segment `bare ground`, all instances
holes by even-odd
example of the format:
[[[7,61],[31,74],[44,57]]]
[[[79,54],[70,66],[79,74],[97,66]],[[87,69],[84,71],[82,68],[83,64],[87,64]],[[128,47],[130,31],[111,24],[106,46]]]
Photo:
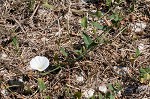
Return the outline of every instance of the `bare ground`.
[[[119,27],[112,30],[107,33],[103,38],[104,42],[100,43],[83,58],[77,61],[72,62],[68,61],[76,57],[74,50],[80,48],[84,43],[82,37],[82,33],[83,29],[79,23],[82,17],[88,15],[89,22],[96,19],[89,15],[89,11],[90,12],[97,9],[95,8],[99,5],[101,10],[104,10],[104,15],[107,11],[106,19],[113,11],[108,11],[108,10],[104,3],[100,2],[100,5],[86,4],[81,3],[81,1],[77,0],[54,0],[47,2],[55,7],[54,9],[50,9],[42,7],[42,1],[35,1],[31,8],[29,0],[15,0],[17,1],[9,0],[2,0],[0,3],[0,49],[0,86],[1,93],[0,95],[1,99],[33,99],[40,99],[49,96],[53,99],[69,99],[73,98],[75,92],[82,92],[88,88],[92,88],[95,89],[95,96],[99,94],[98,86],[103,83],[106,84],[111,84],[120,83],[122,87],[121,95],[116,95],[116,99],[135,99],[150,98],[150,89],[147,82],[143,84],[139,82],[139,68],[150,67],[150,1],[148,0],[138,1],[135,5],[135,9],[133,12],[129,12],[128,9],[131,4],[130,0],[126,0],[121,6],[121,12],[124,17]],[[50,66],[46,71],[53,69],[57,63],[55,57],[58,56],[58,60],[62,67],[59,69],[46,75],[43,75],[37,71],[34,71],[29,68],[29,63],[31,59],[38,55],[46,56],[50,61]],[[130,23],[142,22],[146,23],[146,27],[141,31],[137,33],[131,30]],[[42,92],[37,91],[38,87],[37,80],[38,78],[42,78],[45,83],[46,87],[46,91]],[[144,50],[140,56],[134,60],[132,59],[139,44],[144,44]],[[116,72],[119,70],[114,70],[114,66],[128,67],[128,71],[123,75],[120,75]],[[101,35],[102,31],[98,30],[96,35],[92,33],[93,26],[90,26],[87,29],[87,34],[94,38]],[[60,51],[60,47],[63,47],[69,54],[68,58],[64,56]],[[79,83],[76,79],[76,75],[83,75],[84,81]],[[13,87],[14,84],[19,82],[19,87]],[[121,31],[120,29],[126,27],[125,31]],[[16,39],[16,45],[14,45],[14,36]],[[112,9],[118,11],[117,6]],[[141,92],[140,87],[145,88]],[[22,79],[22,82],[17,81]],[[84,99],[84,96],[81,97]]]

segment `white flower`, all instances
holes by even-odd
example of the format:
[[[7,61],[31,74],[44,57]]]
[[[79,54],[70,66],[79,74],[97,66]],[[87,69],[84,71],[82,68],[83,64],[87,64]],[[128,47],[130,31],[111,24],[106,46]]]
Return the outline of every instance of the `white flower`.
[[[99,91],[103,92],[104,93],[108,92],[107,91],[107,87],[103,84],[104,85],[99,86]]]
[[[30,62],[30,67],[35,70],[42,71],[44,71],[49,65],[49,61],[46,57],[42,56],[37,56],[33,58]]]
[[[95,90],[90,88],[90,89],[85,90],[83,94],[86,98],[91,98],[93,95],[95,91]]]

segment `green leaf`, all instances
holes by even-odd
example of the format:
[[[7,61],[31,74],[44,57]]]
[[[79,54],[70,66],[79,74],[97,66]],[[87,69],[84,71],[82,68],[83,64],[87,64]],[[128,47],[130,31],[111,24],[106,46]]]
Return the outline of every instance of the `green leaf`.
[[[136,58],[141,55],[140,51],[137,47],[135,54],[135,56]]]
[[[107,6],[111,6],[111,4],[112,0],[106,0],[106,4]]]
[[[81,26],[85,28],[87,28],[87,17],[86,16],[82,18],[81,21]]]
[[[97,10],[95,14],[99,19],[102,15],[102,12]]]
[[[120,20],[118,19],[120,19],[118,14],[115,14],[114,22],[115,20],[116,22]]]
[[[147,81],[148,80],[150,80],[150,68],[140,68],[139,72],[140,70],[140,82],[143,83]]]
[[[99,43],[95,43],[94,40],[90,45],[89,44],[87,49],[90,49],[98,44]]]
[[[94,95],[89,99],[96,99]]]
[[[82,93],[80,92],[76,92],[74,95],[75,99],[81,99]]]
[[[101,29],[101,31],[104,27],[98,23],[96,22],[92,22],[92,25],[98,29]]]
[[[140,73],[143,73],[141,74],[146,73],[148,73],[144,70],[146,69],[140,68]]]
[[[50,96],[47,96],[43,99],[51,99]]]
[[[115,96],[111,94],[110,93],[110,97],[109,95],[110,99],[115,99]]]
[[[40,92],[46,89],[46,87],[43,80],[41,78],[37,78],[39,79],[36,81],[38,81],[38,85]]]
[[[59,61],[58,54],[54,54],[54,61]]]
[[[109,16],[110,20],[111,20],[115,18],[115,14],[111,14],[113,15]]]
[[[49,2],[45,2],[43,5],[43,7],[50,9],[51,9],[55,8],[51,5],[47,3]]]
[[[108,87],[111,91],[114,91],[115,90],[112,84],[109,84]]]
[[[93,42],[91,38],[85,33],[84,32],[82,33],[83,39],[86,47],[87,49],[89,45]]]
[[[75,53],[79,54],[77,55],[82,55],[83,49],[82,51],[82,47],[80,50],[75,50]]]
[[[147,73],[145,69],[141,68],[140,68],[139,72],[140,70],[140,74],[142,74]]]
[[[99,93],[99,99],[103,99],[103,97],[101,93]]]
[[[139,72],[140,70],[140,74],[144,74],[149,73],[150,75],[150,68],[140,68]]]
[[[63,55],[67,57],[68,55],[68,54],[65,50],[65,49],[61,47],[60,50]]]
[[[14,38],[13,36],[13,41],[12,39],[13,44],[17,49],[18,47],[18,43],[16,35]]]
[[[121,21],[123,18],[121,16],[120,17],[118,13],[116,13],[112,14],[110,17],[109,15],[110,20],[114,20],[116,22]]]
[[[115,90],[118,91],[122,89],[122,87],[120,83],[118,82],[116,82],[113,87],[114,87]]]
[[[133,12],[135,7],[133,3],[130,8],[130,11]]]
[[[28,6],[31,11],[33,10],[35,2],[35,0],[29,0],[29,6]]]
[[[117,3],[121,3],[122,0],[116,0]]]
[[[96,12],[94,12],[90,11],[89,14],[90,16],[99,18],[102,17],[103,13],[101,12],[102,11],[96,10]]]
[[[95,35],[96,33],[96,29],[95,28],[92,30]]]

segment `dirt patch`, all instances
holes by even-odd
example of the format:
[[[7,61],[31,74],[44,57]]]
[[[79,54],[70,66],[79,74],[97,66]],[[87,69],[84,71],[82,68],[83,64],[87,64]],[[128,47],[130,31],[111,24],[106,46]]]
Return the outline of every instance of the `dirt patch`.
[[[139,79],[140,74],[139,69],[147,67],[150,68],[150,33],[149,35],[150,27],[150,3],[148,0],[142,1],[139,0],[135,3],[130,0],[124,0],[119,5],[115,2],[112,2],[108,7],[105,0],[98,0],[98,3],[84,3],[79,0],[47,0],[49,5],[45,6],[43,0],[23,0],[19,1],[3,0],[0,3],[0,77],[0,88],[1,92],[0,96],[2,99],[21,98],[27,98],[64,99],[77,98],[77,92],[82,93],[89,88],[94,89],[94,97],[97,98],[101,93],[104,99],[104,94],[97,89],[102,84],[106,84],[107,86],[112,85],[116,87],[117,91],[113,92],[110,88],[108,92],[110,94],[114,93],[116,98],[121,99],[130,99],[134,98],[139,99],[150,97],[149,82],[141,83]],[[50,60],[50,65],[48,69],[42,73],[46,72],[50,70],[56,69],[59,63],[61,67],[56,70],[44,75],[37,71],[31,70],[29,62],[34,56],[46,56]],[[77,54],[75,50],[80,50],[85,44],[82,33],[83,31],[94,40],[99,37],[98,41],[99,43],[92,49],[87,52],[84,56],[79,58],[80,54]],[[38,78],[42,78],[47,89],[42,92],[39,91]],[[85,31],[80,23],[83,16],[87,16],[88,22],[88,26]],[[97,22],[101,25],[106,26],[102,29],[97,29],[90,23]],[[97,9],[101,12],[102,16],[98,19],[95,14]],[[68,55],[67,58],[60,50],[62,47]],[[137,51],[137,47],[140,51],[140,55],[135,58]],[[78,76],[82,76],[83,81],[78,81]],[[121,15],[121,18],[116,17],[114,13]],[[117,89],[120,84],[121,89]],[[81,98],[85,98],[84,93]]]

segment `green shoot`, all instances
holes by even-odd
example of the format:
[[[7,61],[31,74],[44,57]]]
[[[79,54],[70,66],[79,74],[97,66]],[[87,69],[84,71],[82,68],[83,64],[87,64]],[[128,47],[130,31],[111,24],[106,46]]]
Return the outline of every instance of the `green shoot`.
[[[81,20],[81,26],[84,27],[85,30],[87,27],[87,17],[83,17]]]
[[[98,29],[103,30],[104,26],[101,25],[97,22],[92,22],[92,25]]]
[[[54,7],[52,5],[48,4],[48,0],[45,0],[44,4],[43,2],[43,7],[50,9],[53,9]]]
[[[19,44],[18,43],[17,37],[16,36],[12,38],[14,39],[12,40],[13,44],[18,51]]]
[[[137,48],[135,54],[135,58],[139,57],[141,54],[140,50]]]
[[[150,83],[150,68],[140,68],[139,72],[140,70],[140,82],[143,83],[147,82],[148,80]]]
[[[65,49],[61,47],[60,50],[63,55],[67,57],[68,55],[68,54],[65,50]]]
[[[44,91],[46,88],[46,87],[43,80],[41,78],[38,78],[37,82],[38,80],[38,85],[40,92]]]

